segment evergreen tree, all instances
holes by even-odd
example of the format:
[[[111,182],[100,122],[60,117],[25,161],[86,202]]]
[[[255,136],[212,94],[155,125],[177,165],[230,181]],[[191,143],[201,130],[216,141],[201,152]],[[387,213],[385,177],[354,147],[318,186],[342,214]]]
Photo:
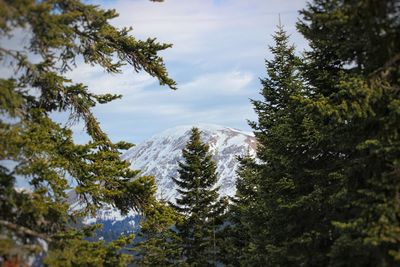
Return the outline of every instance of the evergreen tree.
[[[238,177],[236,183],[236,193],[228,207],[228,212],[226,215],[226,225],[221,233],[223,241],[221,245],[221,261],[227,266],[254,266],[257,261],[254,257],[257,257],[251,237],[258,235],[259,228],[252,228],[257,224],[255,221],[263,218],[257,212],[259,206],[257,202],[261,199],[257,198],[258,188],[258,183],[257,179],[259,178],[258,167],[254,159],[249,155],[238,158],[240,164],[237,173]]]
[[[181,221],[181,216],[172,208],[163,201],[158,201],[154,198],[153,202],[144,213],[145,218],[142,220],[140,232],[139,231],[138,236],[141,241],[134,247],[135,255],[134,262],[135,266],[185,266],[185,265],[181,258],[182,250],[180,239],[174,229],[175,225]]]
[[[85,85],[74,82],[66,77],[66,73],[75,67],[76,61],[81,56],[87,64],[100,66],[109,73],[119,73],[123,64],[130,64],[135,71],[143,70],[158,79],[160,83],[174,89],[176,84],[168,76],[162,60],[157,53],[171,46],[167,44],[161,44],[152,39],[141,41],[129,36],[129,29],[117,29],[108,22],[118,14],[113,10],[103,10],[93,5],[84,4],[77,0],[58,0],[46,1],[24,0],[20,1],[0,1],[0,33],[3,38],[11,38],[17,29],[24,29],[30,32],[28,46],[10,49],[0,46],[0,61],[16,71],[7,78],[0,79],[0,161],[0,255],[3,260],[16,259],[23,263],[31,255],[38,255],[42,248],[43,241],[47,242],[49,250],[46,262],[53,266],[123,266],[127,259],[118,253],[121,244],[130,240],[121,240],[106,247],[101,243],[90,243],[82,239],[88,231],[75,228],[78,217],[93,213],[104,203],[110,203],[124,212],[134,209],[143,209],[151,198],[155,180],[151,177],[137,177],[138,172],[129,169],[129,163],[120,159],[120,150],[129,148],[130,144],[124,142],[114,143],[109,140],[91,111],[95,105],[107,103],[122,96],[111,94],[99,95],[91,93]],[[70,116],[69,122],[83,121],[91,141],[85,144],[74,144],[71,129],[52,120],[50,115],[57,112],[68,112]],[[85,205],[82,211],[71,211],[67,201],[66,190],[70,189],[70,180],[77,184],[75,190]],[[31,184],[31,191],[17,190],[15,186],[16,176]]]
[[[297,145],[295,141],[299,128],[299,121],[294,118],[304,115],[298,109],[296,103],[292,97],[300,93],[302,85],[298,70],[299,60],[294,54],[294,47],[288,45],[288,37],[280,25],[274,36],[275,46],[269,48],[274,56],[273,60],[266,62],[268,78],[262,80],[263,89],[261,93],[263,100],[252,102],[258,117],[258,123],[252,123],[258,143],[257,157],[261,162],[258,167],[258,176],[255,181],[258,188],[255,196],[256,204],[250,214],[254,218],[253,233],[250,240],[254,255],[250,261],[254,264],[269,265],[273,266],[290,265],[291,257],[284,257],[287,242],[293,237],[289,230],[294,228],[290,220],[296,221],[290,213],[290,202],[294,200],[296,187],[292,170],[295,166],[293,160],[294,153]]]
[[[259,121],[253,124],[259,144],[257,156],[261,161],[253,175],[242,174],[239,181],[244,184],[253,180],[255,184],[247,196],[255,196],[251,203],[256,207],[252,214],[251,205],[239,197],[237,207],[246,212],[242,215],[255,219],[250,225],[237,225],[257,230],[258,236],[250,231],[246,245],[254,252],[249,265],[282,266],[397,266],[400,257],[398,184],[399,142],[399,94],[397,89],[399,85],[399,5],[394,1],[340,1],[316,0],[302,11],[304,18],[298,27],[311,44],[303,65],[293,60],[293,54],[282,41],[287,39],[281,32],[276,34],[275,59],[267,64],[269,78],[263,81],[263,100],[254,102]]]
[[[215,265],[217,262],[218,249],[217,245],[216,234],[222,224],[222,215],[225,208],[224,201],[219,199],[218,190],[215,186],[217,179],[216,166],[211,157],[208,151],[208,145],[201,142],[200,133],[199,129],[193,127],[190,139],[182,153],[183,153],[184,162],[179,162],[178,172],[180,177],[172,178],[178,187],[177,191],[180,193],[180,197],[176,199],[176,205],[173,205],[178,212],[182,214],[182,222],[176,225],[177,230],[177,234],[180,238],[185,262],[191,266],[202,266]]]
[[[48,252],[48,256],[44,260],[44,264],[47,266],[61,267],[84,266],[92,266],[123,267],[128,266],[132,259],[130,255],[121,252],[125,247],[133,241],[134,235],[122,236],[106,244],[104,241],[91,242],[84,239],[94,231],[94,226],[85,227],[84,231],[69,232],[69,237],[64,241],[55,243],[54,247]]]
[[[307,60],[304,68],[308,82],[314,89],[314,95],[303,102],[313,113],[314,117],[329,123],[331,132],[325,135],[323,142],[331,148],[324,153],[336,154],[336,169],[341,173],[343,202],[337,209],[340,215],[333,223],[339,233],[329,253],[331,266],[396,266],[400,264],[400,242],[399,161],[400,97],[399,93],[400,63],[400,7],[397,0],[371,1],[367,0],[355,1],[338,1],[316,0],[302,11],[303,19],[298,26],[300,31],[308,40],[312,49],[307,54]],[[325,198],[333,198],[331,193]]]
[[[329,153],[323,153],[321,139],[324,133],[321,121],[313,118],[303,104],[304,99],[308,99],[311,92],[305,83],[300,69],[301,61],[294,53],[294,47],[288,44],[288,36],[280,25],[274,36],[275,46],[270,48],[274,58],[266,63],[268,78],[262,80],[262,100],[252,102],[258,117],[258,122],[251,123],[258,142],[257,158],[259,163],[244,161],[243,171],[239,172],[237,209],[241,211],[241,221],[245,223],[245,229],[250,229],[245,248],[247,254],[242,265],[265,266],[325,266],[328,260],[327,253],[331,239],[331,233],[334,204],[338,201],[336,198],[326,199],[327,192],[336,191],[338,187],[330,186],[339,176],[335,175],[327,176],[330,170],[326,163],[334,163]]]

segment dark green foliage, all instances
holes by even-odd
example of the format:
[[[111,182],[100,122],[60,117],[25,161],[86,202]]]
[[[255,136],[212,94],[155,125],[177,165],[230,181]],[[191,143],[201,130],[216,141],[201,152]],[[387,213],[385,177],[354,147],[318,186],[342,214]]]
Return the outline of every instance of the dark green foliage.
[[[225,206],[224,199],[218,200],[218,188],[214,188],[217,181],[216,167],[208,151],[208,146],[200,141],[200,132],[197,128],[193,128],[191,137],[183,153],[184,161],[179,163],[178,173],[179,177],[172,179],[177,183],[180,196],[171,207],[162,202],[154,201],[145,212],[145,216],[139,236],[143,240],[133,249],[138,253],[134,263],[140,266],[206,266],[215,265],[221,258],[221,241],[223,237],[221,230]]]
[[[193,127],[190,139],[182,153],[184,161],[179,163],[178,173],[179,177],[173,179],[178,186],[177,190],[180,194],[180,197],[176,199],[175,209],[183,216],[182,221],[176,224],[177,234],[181,241],[183,258],[188,265],[192,266],[204,266],[216,264],[218,260],[217,233],[222,224],[222,217],[225,207],[224,200],[219,200],[218,190],[215,186],[217,179],[216,166],[211,156],[208,151],[208,145],[201,142],[200,133],[199,129]]]
[[[239,172],[238,193],[232,210],[233,232],[232,237],[242,266],[399,266],[400,234],[399,134],[400,28],[400,7],[397,1],[359,1],[315,0],[302,12],[303,20],[298,23],[299,30],[309,40],[311,49],[306,53],[302,64],[294,55],[293,49],[287,45],[287,38],[280,28],[275,36],[276,45],[271,49],[275,59],[267,62],[268,78],[263,80],[262,101],[253,101],[259,122],[252,124],[259,144],[257,155],[261,162],[242,161],[242,168]],[[241,230],[248,231],[249,235],[239,235]],[[235,264],[233,256],[228,262]]]
[[[153,204],[149,205],[149,209],[145,210],[145,217],[141,225],[141,229],[138,236],[142,240],[133,248],[136,254],[134,262],[136,266],[186,266],[181,256],[182,252],[181,240],[174,229],[175,225],[181,222],[182,218],[179,213],[178,213],[166,203],[154,200]]]
[[[237,159],[241,162],[237,171],[238,177],[236,184],[236,195],[232,198],[232,202],[229,206],[229,211],[226,217],[226,225],[221,233],[222,237],[221,252],[221,261],[227,266],[252,266],[256,265],[257,260],[255,260],[256,254],[254,250],[254,244],[250,238],[258,235],[260,228],[252,228],[258,223],[262,222],[262,217],[259,212],[257,201],[260,201],[257,197],[258,190],[257,179],[259,178],[258,167],[251,155]]]
[[[302,11],[304,21],[299,24],[299,29],[310,42],[312,49],[307,55],[307,63],[304,68],[308,81],[315,89],[316,95],[305,103],[314,110],[316,116],[330,123],[332,131],[331,135],[325,141],[332,146],[340,158],[341,172],[344,176],[343,192],[345,199],[340,218],[333,223],[341,235],[335,241],[329,254],[332,266],[394,266],[400,264],[400,203],[398,198],[400,191],[399,157],[400,101],[399,85],[400,77],[400,7],[398,1],[393,0],[375,1],[315,1],[306,9]]]
[[[274,56],[273,60],[266,62],[268,78],[262,80],[262,92],[263,100],[253,102],[258,118],[258,123],[252,123],[258,143],[257,157],[261,161],[257,164],[250,160],[242,161],[243,169],[239,172],[238,193],[235,210],[241,214],[239,228],[249,229],[249,235],[244,247],[242,265],[271,266],[325,266],[327,259],[323,252],[327,250],[330,238],[329,228],[335,199],[326,200],[325,196],[332,188],[327,185],[337,176],[327,177],[327,163],[331,160],[329,156],[324,156],[317,146],[323,136],[320,127],[320,122],[312,117],[302,103],[307,98],[308,91],[300,71],[301,61],[294,53],[294,47],[288,44],[288,37],[280,25],[274,37],[276,44],[270,49]]]
[[[110,267],[122,267],[127,266],[131,261],[131,256],[127,254],[121,253],[121,250],[130,243],[132,242],[134,236],[122,236],[106,244],[103,241],[93,242],[83,239],[93,231],[94,227],[89,227],[82,233],[71,231],[58,236],[57,238],[62,239],[62,242],[53,242],[55,244],[49,252],[49,255],[45,258],[44,263],[48,266],[55,266],[59,267],[70,266],[91,266],[95,267],[99,266]]]
[[[119,73],[123,64],[130,64],[135,72],[143,70],[158,79],[161,83],[175,90],[175,82],[168,77],[162,58],[157,54],[171,45],[157,43],[155,39],[137,40],[128,34],[129,29],[119,30],[109,24],[109,20],[118,16],[114,10],[103,10],[95,6],[84,4],[77,0],[58,0],[46,1],[25,0],[21,1],[1,1],[0,6],[0,32],[3,38],[13,38],[14,30],[21,28],[30,32],[27,46],[10,49],[0,47],[0,60],[16,71],[8,78],[0,79],[0,158],[2,166],[0,170],[1,211],[0,216],[0,256],[6,260],[17,257],[22,262],[30,255],[37,255],[41,249],[39,239],[47,241],[50,250],[45,261],[52,266],[125,266],[129,257],[119,255],[119,250],[130,240],[116,241],[106,246],[101,243],[90,243],[83,240],[87,231],[77,231],[74,226],[79,217],[93,213],[105,203],[112,204],[124,212],[134,209],[145,209],[153,195],[154,181],[153,177],[137,177],[138,171],[129,170],[129,163],[120,159],[120,149],[128,149],[130,144],[124,142],[112,143],[101,129],[91,110],[96,104],[103,104],[121,97],[113,94],[98,95],[91,93],[86,86],[67,79],[65,75],[82,57],[86,64],[101,65],[108,73]],[[74,144],[72,133],[67,127],[53,121],[49,116],[55,112],[70,112],[70,122],[83,121],[91,141],[86,144]],[[84,210],[71,212],[65,192],[70,188],[70,180],[77,184],[76,192],[85,205]],[[31,191],[23,191],[14,189],[16,177],[26,180],[32,187]]]

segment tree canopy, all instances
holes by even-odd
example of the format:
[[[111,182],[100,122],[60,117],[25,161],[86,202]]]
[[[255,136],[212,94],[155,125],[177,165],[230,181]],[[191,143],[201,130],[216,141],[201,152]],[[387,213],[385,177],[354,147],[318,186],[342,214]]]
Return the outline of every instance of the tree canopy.
[[[232,209],[235,226],[232,237],[236,244],[243,265],[281,266],[399,266],[400,234],[399,191],[399,90],[399,42],[400,8],[397,1],[347,1],[315,0],[300,12],[302,17],[297,25],[298,29],[309,42],[310,48],[300,57],[295,56],[293,48],[287,44],[288,38],[279,26],[274,36],[275,44],[271,49],[274,59],[267,62],[267,78],[262,80],[261,101],[252,101],[259,120],[251,124],[258,142],[257,161],[243,160],[239,175],[237,200]],[[237,233],[242,229],[248,230],[248,235],[238,235],[245,240],[238,243]]]
[[[17,258],[23,262],[43,249],[43,242],[47,243],[49,256],[46,262],[53,266],[118,266],[117,261],[126,261],[125,256],[118,255],[118,249],[124,243],[122,239],[106,247],[101,243],[89,243],[81,239],[90,231],[77,229],[78,218],[93,213],[106,202],[113,205],[124,213],[132,209],[143,210],[154,192],[154,181],[152,177],[138,176],[138,171],[131,170],[128,162],[120,160],[120,151],[132,145],[125,142],[112,143],[91,111],[94,106],[107,103],[122,96],[113,94],[95,95],[88,87],[67,78],[67,73],[81,63],[100,66],[108,73],[120,73],[122,65],[130,65],[134,72],[144,71],[159,80],[160,84],[176,90],[176,84],[168,75],[163,60],[158,54],[172,45],[160,43],[153,38],[142,41],[131,36],[129,28],[117,29],[108,22],[118,15],[115,10],[107,10],[76,0],[56,0],[46,1],[24,0],[19,1],[1,1],[0,6],[0,33],[3,39],[12,39],[18,29],[27,32],[27,46],[10,48],[0,46],[0,59],[11,71],[10,76],[0,78],[0,159],[2,163],[0,170],[1,211],[0,216],[0,254],[3,259]],[[90,140],[87,144],[76,144],[68,125],[77,121],[83,121]],[[79,210],[71,210],[65,193],[75,184],[75,190],[83,204],[84,208]],[[68,123],[55,122],[50,115],[57,112],[69,113]],[[15,187],[16,179],[23,179],[31,185],[30,189],[20,190]],[[67,256],[87,252],[93,249],[98,250],[97,254],[78,258]]]
[[[223,200],[219,198],[218,192],[219,188],[215,186],[218,179],[216,169],[216,165],[209,151],[208,145],[201,141],[201,131],[197,128],[191,129],[191,136],[186,146],[182,151],[183,161],[179,162],[178,172],[179,176],[172,178],[179,188],[177,190],[180,195],[173,206],[182,216],[182,220],[176,224],[177,234],[181,241],[183,261],[191,266],[211,266],[217,264],[217,256],[218,252],[216,234],[222,224],[222,216],[224,212],[224,204]]]

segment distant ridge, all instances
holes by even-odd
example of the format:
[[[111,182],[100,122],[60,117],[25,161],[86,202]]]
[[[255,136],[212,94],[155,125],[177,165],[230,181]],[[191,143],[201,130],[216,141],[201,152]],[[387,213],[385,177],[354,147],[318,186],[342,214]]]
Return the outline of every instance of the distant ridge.
[[[158,189],[156,197],[174,202],[177,195],[176,187],[171,177],[177,177],[177,162],[182,159],[181,155],[182,151],[190,137],[190,132],[193,127],[200,128],[202,140],[209,145],[211,154],[216,162],[218,175],[219,179],[216,185],[220,187],[220,194],[223,196],[233,196],[236,191],[235,185],[237,176],[236,171],[238,165],[237,156],[251,155],[254,156],[256,152],[256,140],[252,133],[246,132],[226,126],[211,124],[197,124],[193,125],[185,125],[171,128],[164,131],[151,137],[147,140],[133,147],[121,156],[123,159],[131,162],[131,168],[142,170],[141,175],[155,175]],[[86,218],[84,223],[88,224],[95,223],[99,223],[105,225],[98,236],[117,236],[122,233],[126,233],[134,231],[139,227],[140,216],[132,211],[126,215],[121,215],[118,210],[108,205],[98,211],[95,217]],[[73,209],[79,209],[81,205],[72,191],[70,197]]]
[[[173,201],[177,195],[175,185],[171,178],[177,176],[177,163],[181,159],[181,152],[189,139],[191,128],[196,127],[200,129],[203,142],[207,143],[210,147],[210,151],[217,164],[217,171],[219,175],[219,180],[217,184],[220,188],[220,194],[225,195],[234,195],[236,178],[237,156],[243,156],[247,154],[255,155],[256,146],[256,142],[253,134],[229,127],[212,124],[197,124],[193,125],[184,125],[168,129],[150,138],[146,141],[132,148],[125,153],[122,158],[131,162],[132,169],[140,169],[144,175],[155,175],[158,187],[158,196],[168,200]]]

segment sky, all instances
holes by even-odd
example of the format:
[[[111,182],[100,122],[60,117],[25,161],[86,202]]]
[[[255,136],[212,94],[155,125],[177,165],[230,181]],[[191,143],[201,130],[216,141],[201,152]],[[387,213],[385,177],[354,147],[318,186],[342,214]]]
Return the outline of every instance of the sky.
[[[98,5],[103,8],[116,10],[121,16],[110,21],[115,27],[133,27],[132,35],[139,39],[144,39],[156,37],[158,41],[173,44],[173,47],[162,52],[169,75],[178,83],[178,90],[174,91],[165,86],[160,86],[157,80],[142,72],[136,74],[130,66],[124,66],[122,74],[108,74],[98,67],[94,67],[80,63],[77,68],[67,75],[75,82],[81,82],[88,85],[90,91],[97,93],[113,93],[122,94],[123,98],[107,104],[95,106],[94,113],[104,130],[114,142],[122,140],[135,143],[140,143],[155,134],[172,127],[202,123],[218,124],[247,131],[251,131],[246,120],[257,120],[249,99],[260,99],[260,78],[266,78],[265,59],[272,59],[268,46],[273,44],[272,35],[276,29],[280,16],[282,25],[291,36],[299,54],[307,47],[306,42],[296,30],[295,26],[299,16],[298,11],[306,6],[306,2],[302,0],[168,0],[160,4],[146,0],[111,0],[107,1],[87,0],[85,2]],[[82,124],[72,125],[77,142],[84,142],[87,138]],[[65,122],[65,116],[54,115],[54,119]]]

